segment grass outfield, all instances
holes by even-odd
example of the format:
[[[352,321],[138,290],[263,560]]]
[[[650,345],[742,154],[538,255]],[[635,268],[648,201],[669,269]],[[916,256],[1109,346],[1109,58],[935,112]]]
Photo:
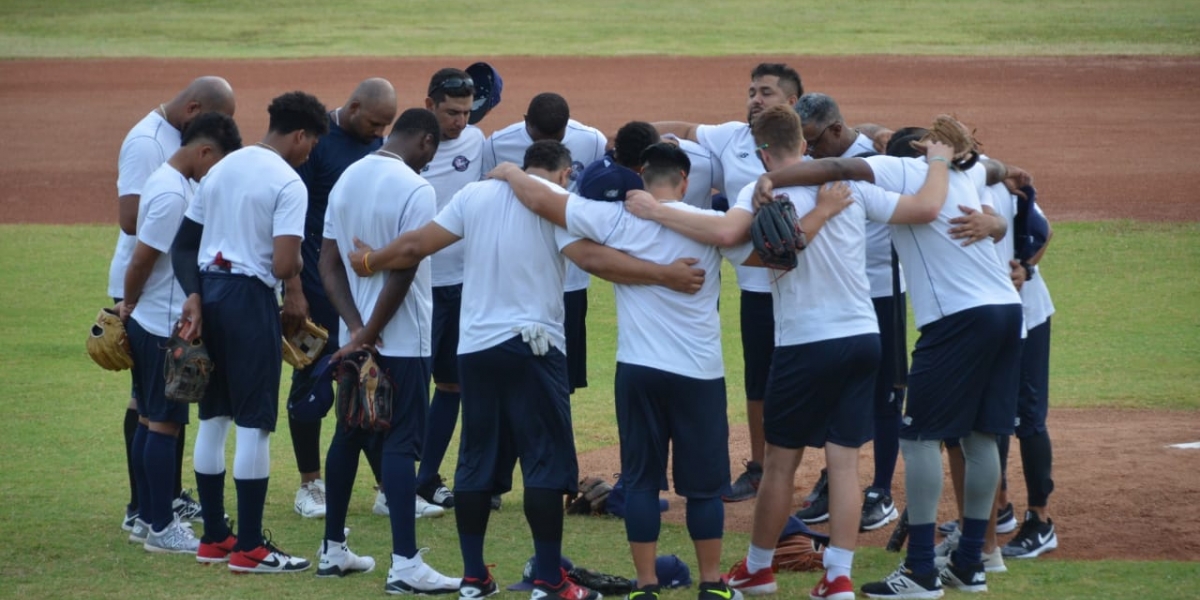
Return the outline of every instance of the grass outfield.
[[[675,54],[680,55],[791,54],[1073,55],[1102,54],[1194,55],[1200,53],[1200,4],[1190,0],[1125,1],[1018,0],[1005,2],[959,2],[939,0],[823,2],[784,0],[681,0],[650,2],[616,0],[603,2],[515,0],[503,2],[468,0],[459,2],[364,0],[342,5],[316,0],[262,0],[255,2],[168,0],[89,0],[64,3],[41,0],[7,0],[0,4],[0,57],[131,57],[247,58],[337,56],[491,56],[501,47],[506,55],[590,55]]]
[[[5,462],[0,484],[0,537],[15,541],[0,548],[0,596],[38,598],[66,597],[121,598],[161,595],[147,590],[157,585],[179,598],[256,597],[263,595],[380,595],[385,575],[379,572],[342,581],[318,580],[310,575],[231,578],[224,569],[199,567],[189,557],[148,555],[117,530],[126,488],[119,422],[129,375],[103,372],[88,360],[83,347],[84,331],[100,305],[116,228],[99,226],[34,226],[0,225],[0,278],[11,283],[0,292],[0,362],[8,398],[0,406],[0,444]],[[1199,224],[1061,223],[1043,268],[1060,312],[1055,319],[1052,398],[1055,406],[1195,407],[1200,349],[1194,300],[1200,296],[1200,281],[1179,274],[1200,271]],[[1100,598],[1120,589],[1125,597],[1194,598],[1195,564],[1163,562],[1078,562],[1010,561],[1010,574],[994,577],[990,598]],[[574,396],[581,451],[616,443],[611,396],[615,319],[610,285],[597,282],[590,295],[590,387]],[[296,484],[290,441],[284,426],[272,443],[273,478],[265,521],[286,549],[311,559],[323,533],[323,522],[302,520],[290,509]],[[571,519],[566,531],[568,555],[588,566],[622,574],[631,573],[621,522],[607,519]],[[513,583],[532,550],[516,493],[493,519],[487,554],[501,583]],[[377,557],[386,569],[389,540],[386,521],[369,513],[373,494],[367,476],[359,478],[348,521],[354,549]],[[428,561],[451,574],[460,568],[453,518],[417,522],[419,544],[433,548]],[[860,584],[891,571],[897,556],[867,547],[858,554],[855,580]],[[726,351],[730,390],[742,387],[736,323],[727,323]],[[684,531],[680,526],[664,525],[662,546],[695,566]],[[815,575],[781,577],[781,598],[801,596],[815,583]],[[749,540],[744,533],[727,534],[724,565],[739,558]],[[743,404],[730,402],[730,420],[744,423]],[[725,286],[724,306],[736,306],[735,286]],[[665,598],[688,598],[693,592],[671,592]],[[725,311],[723,319],[736,319],[736,311]],[[326,442],[334,424],[327,419]],[[454,444],[446,464],[454,464]],[[233,507],[232,484],[226,496]]]

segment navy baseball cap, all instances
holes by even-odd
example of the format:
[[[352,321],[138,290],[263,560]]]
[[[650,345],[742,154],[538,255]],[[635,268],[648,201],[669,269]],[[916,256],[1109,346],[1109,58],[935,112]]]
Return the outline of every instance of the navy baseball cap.
[[[507,591],[528,591],[533,589],[535,576],[534,573],[534,563],[536,556],[531,556],[525,564],[523,571],[523,577],[521,581],[507,586]],[[561,565],[564,570],[569,571],[575,567],[570,559],[565,556],[560,556]]]
[[[630,169],[616,163],[610,154],[600,159],[587,166],[579,177],[578,181],[577,194],[592,200],[624,202],[628,191],[644,189],[644,182],[638,174]]]
[[[659,556],[656,559],[655,566],[656,576],[661,587],[665,589],[690,587],[692,583],[689,567],[676,554]],[[638,583],[634,579],[633,584],[636,588]]]
[[[780,536],[780,540],[790,536],[799,534],[808,537],[812,539],[822,546],[830,546],[830,536],[815,531],[810,528],[798,518],[794,515],[790,515]]]
[[[308,382],[310,387],[308,393],[299,400],[289,401],[287,408],[292,418],[301,422],[309,422],[320,421],[330,410],[334,401],[333,383],[336,371],[336,365],[331,363],[331,355],[326,355],[319,358],[313,366],[313,370]]]
[[[468,120],[469,124],[475,124],[481,121],[489,111],[500,103],[503,84],[502,78],[497,70],[486,62],[477,62],[468,67],[466,71],[472,78],[475,90],[471,113]]]

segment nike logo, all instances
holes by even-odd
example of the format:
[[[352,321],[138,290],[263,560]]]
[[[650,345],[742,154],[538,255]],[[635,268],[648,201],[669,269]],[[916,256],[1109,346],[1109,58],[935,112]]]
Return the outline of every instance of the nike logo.
[[[706,591],[725,599],[729,600],[732,598],[733,594],[732,590],[728,589],[723,590],[719,589],[711,589],[711,588]]]
[[[731,578],[727,580],[727,584],[732,588],[740,587],[749,582],[750,578],[739,579]]]
[[[1037,537],[1039,542],[1039,544],[1043,545],[1047,544],[1054,535],[1053,531],[1043,534],[1039,533]]]
[[[986,583],[986,577],[984,573],[975,573],[972,577],[972,583]]]
[[[260,565],[272,568],[278,568],[281,564],[277,556],[271,554],[269,560],[261,560],[257,561]]]
[[[828,588],[823,580],[819,585],[817,589],[817,596],[825,596],[828,590]]]

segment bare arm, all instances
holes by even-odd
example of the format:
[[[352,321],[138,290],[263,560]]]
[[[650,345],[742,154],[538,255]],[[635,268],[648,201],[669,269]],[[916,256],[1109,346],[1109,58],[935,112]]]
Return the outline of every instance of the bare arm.
[[[332,305],[346,324],[352,335],[363,327],[362,318],[352,297],[347,274],[336,241],[329,238],[323,238],[318,267],[324,289]]]
[[[420,228],[406,232],[381,249],[374,249],[355,238],[355,250],[349,253],[349,262],[356,274],[363,277],[370,276],[380,271],[389,270],[401,270],[416,266],[424,258],[461,239],[433,221]]]
[[[619,251],[586,239],[581,239],[563,248],[561,252],[582,269],[614,283],[633,285],[658,285],[688,294],[698,292],[704,282],[704,270],[692,267],[698,260],[691,258],[679,259],[665,266],[635,258]]]
[[[686,139],[694,142],[698,142],[696,131],[699,124],[679,121],[664,121],[652,123],[660,135],[671,134],[682,139]]]
[[[674,231],[701,243],[725,247],[731,247],[749,240],[749,228],[754,216],[743,210],[730,210],[722,215],[704,214],[670,208],[662,204],[647,192],[639,190],[629,191],[625,205],[627,210],[637,217],[654,221]]]
[[[131,194],[118,197],[118,220],[120,228],[125,234],[132,235],[136,235],[136,227],[139,207],[140,195],[134,194]]]
[[[127,318],[135,307],[143,292],[144,286],[153,269],[155,262],[161,254],[158,250],[138,240],[126,271],[124,282],[123,309],[121,310],[122,318]]]
[[[948,191],[949,160],[953,151],[951,147],[936,141],[930,143],[927,149],[928,167],[926,178],[920,189],[914,195],[901,195],[896,208],[889,222],[895,224],[926,224],[936,220],[945,202]]]
[[[757,205],[773,200],[773,191],[775,187],[799,186],[815,186],[836,181],[863,181],[874,183],[874,174],[870,166],[865,160],[857,158],[826,158],[794,164],[760,176],[756,184],[753,202]]]
[[[303,262],[300,251],[301,236],[286,235],[273,238],[273,259],[272,272],[275,277],[282,280],[287,280],[297,277],[303,269]]]
[[[487,174],[488,178],[502,180],[507,182],[520,202],[532,212],[560,227],[566,228],[566,207],[570,195],[559,193],[536,180],[513,163],[502,163]]]
[[[993,159],[988,159],[983,161],[986,174],[986,185],[990,186],[999,183],[1004,182],[1008,177],[1008,169],[1006,165],[1000,161]]]

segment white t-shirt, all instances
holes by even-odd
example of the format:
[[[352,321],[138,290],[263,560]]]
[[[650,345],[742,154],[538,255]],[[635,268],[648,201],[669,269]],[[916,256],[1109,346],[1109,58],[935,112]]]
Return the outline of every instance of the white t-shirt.
[[[871,289],[871,298],[893,297],[891,231],[886,222],[867,221],[866,225],[867,247],[867,274]],[[840,156],[843,158],[854,157],[865,152],[874,152],[874,147],[871,139],[860,133],[850,147]],[[900,290],[902,294],[906,289],[902,269],[897,265],[900,270]]]
[[[992,244],[984,242],[964,246],[948,234],[950,219],[961,215],[960,204],[980,211],[983,207],[972,175],[951,170],[949,178],[949,192],[937,219],[927,225],[892,225],[893,243],[902,262],[918,328],[949,315],[977,306],[1020,303],[1020,299],[1005,268],[1000,267]],[[924,182],[928,167],[924,160],[881,156],[865,158],[873,171],[876,184],[887,190],[903,194],[915,194]]]
[[[899,195],[866,183],[850,182],[852,203],[838,215],[826,222],[799,257],[797,268],[787,272],[765,269],[772,281],[776,347],[797,345],[879,332],[878,321],[871,299],[866,269],[866,221],[887,222],[895,211]],[[816,207],[817,187],[786,187],[777,189],[775,193],[786,193],[795,206],[798,215],[804,215]],[[735,208],[751,212],[754,186],[748,183],[739,194]]]
[[[432,185],[437,195],[437,210],[444,208],[453,196],[465,185],[479,180],[483,174],[482,167],[482,154],[485,137],[481,130],[469,124],[455,140],[442,140],[434,158],[421,172],[421,176]],[[437,287],[461,284],[463,280],[462,244],[455,243],[432,255],[432,286]]]
[[[697,379],[716,379],[724,376],[720,324],[717,308],[720,290],[719,278],[708,276],[697,294],[685,294],[660,286],[614,284],[618,323],[617,362],[645,366]],[[595,201],[572,195],[568,201],[566,215],[568,232],[600,243],[646,261],[663,264],[685,257],[700,259],[695,266],[709,273],[719,272],[723,255],[736,264],[743,262],[752,250],[749,243],[728,249],[721,249],[694,241],[657,223],[637,218],[625,210],[623,203]],[[689,212],[722,215],[716,211],[702,210],[680,202],[671,202],[665,206]]]
[[[735,121],[717,125],[699,125],[696,130],[697,141],[713,155],[714,162],[719,163],[723,179],[718,187],[734,203],[739,192],[747,185],[756,181],[765,171],[763,166],[755,151],[756,149],[750,127],[746,122]],[[745,291],[765,293],[771,291],[769,271],[765,269],[738,265],[736,271],[739,287]]]
[[[232,264],[232,272],[255,277],[274,289],[279,282],[273,273],[274,238],[285,236],[303,237],[307,196],[307,189],[295,170],[274,151],[258,146],[247,146],[228,155],[214,166],[200,184],[193,201],[188,208],[186,217],[204,226],[198,256],[198,265],[202,270],[214,263],[218,253]]]
[[[156,110],[149,113],[130,130],[123,142],[119,153],[117,191],[119,196],[141,194],[146,179],[177,151],[181,144],[181,134]],[[110,266],[108,295],[115,298],[123,297],[125,272],[137,241],[136,237],[120,231]]]
[[[570,151],[572,160],[572,169],[568,190],[572,192],[576,191],[578,178],[585,167],[604,157],[604,153],[607,142],[606,136],[599,130],[570,119],[567,124],[562,142]],[[483,174],[487,173],[498,164],[504,162],[512,162],[518,165],[523,165],[525,151],[533,142],[526,129],[525,123],[521,121],[497,131],[485,142],[483,156]],[[590,275],[568,260],[564,291],[568,292],[586,289],[590,282]]]
[[[142,293],[131,315],[147,332],[160,337],[169,337],[175,324],[179,320],[185,296],[174,275],[170,254],[170,248],[194,193],[194,184],[168,163],[164,163],[147,179],[141,189],[138,212],[136,240],[160,252],[143,287]]]
[[[348,167],[331,190],[325,217],[323,237],[337,242],[340,256],[347,273],[351,294],[364,324],[371,314],[388,278],[386,272],[365,278],[357,276],[348,261],[348,253],[354,250],[354,237],[373,247],[383,247],[404,232],[421,228],[433,219],[437,200],[434,188],[400,160],[380,154],[370,154]],[[384,344],[376,349],[384,357],[431,357],[431,323],[432,303],[430,258],[426,257],[418,266],[414,279],[404,300],[380,333]],[[340,340],[350,340],[349,330],[344,320],[339,319]]]
[[[688,188],[682,201],[686,204],[705,210],[712,209],[712,189],[721,189],[723,185],[723,174],[719,161],[715,160],[713,154],[698,143],[682,139],[678,141],[680,149],[686,152],[691,162],[691,167],[688,179]]]
[[[564,330],[563,280],[567,261],[560,253],[560,249],[580,239],[529,211],[519,202],[506,182],[487,180],[465,186],[434,219],[435,223],[463,240],[465,265],[460,320],[459,355],[489,349],[515,336],[512,328],[540,324],[549,335],[552,345],[565,353]],[[549,182],[543,183],[560,193],[566,193],[562,188]]]
[[[1052,302],[1046,283],[1042,277],[1043,267],[1039,265],[1030,279],[1025,282],[1020,292],[1023,305],[1024,317],[1026,326],[1031,329],[1045,323],[1055,312],[1055,308]],[[1038,214],[1044,214],[1035,202],[1034,208]]]

